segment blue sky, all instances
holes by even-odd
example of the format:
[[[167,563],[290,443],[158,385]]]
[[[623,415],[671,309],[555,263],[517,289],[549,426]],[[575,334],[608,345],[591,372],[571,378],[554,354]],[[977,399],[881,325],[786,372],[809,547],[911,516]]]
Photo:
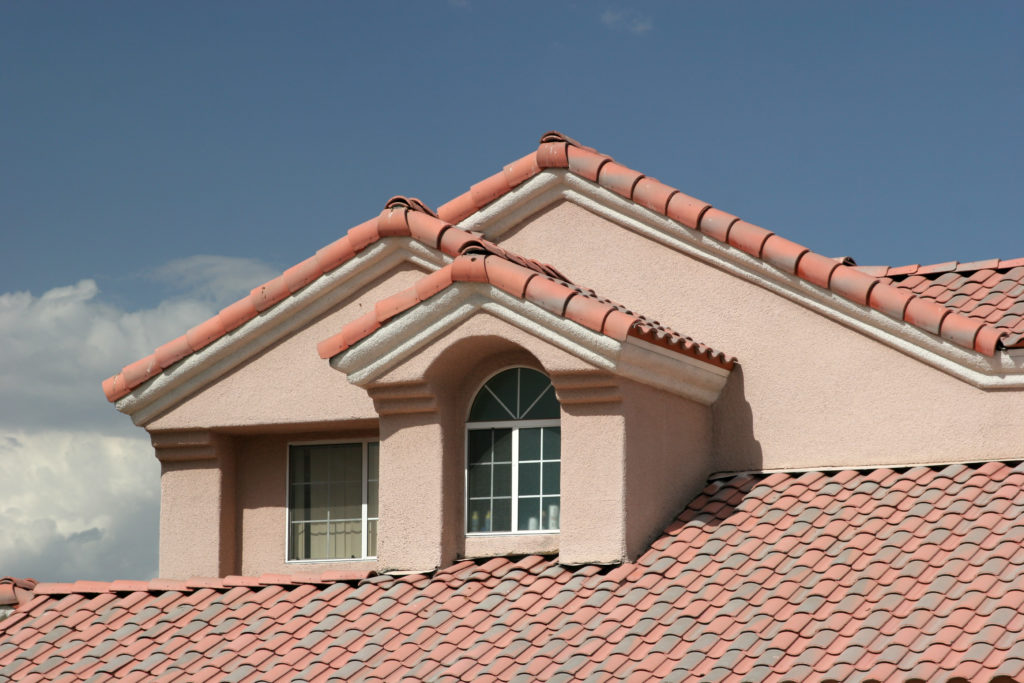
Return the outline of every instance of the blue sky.
[[[5,3],[0,8],[0,473],[20,494],[0,505],[0,573],[54,578],[130,578],[155,572],[156,472],[144,435],[105,402],[99,381],[376,213],[393,194],[415,195],[435,207],[534,148],[541,133],[556,128],[638,170],[827,255],[850,255],[865,265],[1024,257],[1024,134],[1024,4],[1017,2],[776,2],[464,2]],[[93,469],[90,487],[74,481],[83,460]]]

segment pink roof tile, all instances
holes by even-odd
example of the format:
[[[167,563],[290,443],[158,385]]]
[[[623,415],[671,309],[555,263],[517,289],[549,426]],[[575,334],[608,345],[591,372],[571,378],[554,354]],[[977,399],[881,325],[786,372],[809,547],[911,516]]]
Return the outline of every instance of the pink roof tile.
[[[416,306],[455,283],[464,282],[488,283],[518,298],[532,303],[549,312],[621,341],[630,336],[726,369],[731,369],[736,363],[735,359],[712,349],[643,316],[572,283],[551,266],[526,259],[478,237],[463,244],[460,254],[451,263],[412,286],[378,302],[372,311],[345,326],[336,334],[320,343],[317,348],[322,358],[334,357],[373,334],[393,317]]]
[[[955,314],[945,317],[940,335],[958,344],[969,348],[1002,346],[1013,348],[1024,346],[1024,310],[1017,309],[1024,301],[1024,259],[1001,260],[990,259],[963,264],[949,262],[930,266],[882,267],[860,268],[883,283],[905,291],[912,291],[923,301],[940,305]]]
[[[545,556],[464,561],[428,576],[396,577],[356,573],[158,582],[39,584],[36,596],[0,623],[0,679],[29,680],[147,679],[218,680],[287,680],[332,675],[350,680],[447,678],[575,680],[591,676],[607,680],[696,677],[769,681],[878,679],[890,681],[1019,678],[1024,675],[1024,589],[1024,565],[1018,521],[1024,514],[1024,497],[1014,494],[1024,482],[1024,465],[998,462],[972,466],[734,476],[712,481],[636,562],[615,567],[567,567]],[[964,547],[974,573],[956,559]],[[914,547],[905,542],[911,536],[934,540]],[[931,510],[962,512],[928,516]]]
[[[881,290],[902,286],[909,276],[917,277],[915,284],[949,273],[973,276],[991,269],[998,277],[986,285],[990,291],[1003,282],[1022,283],[1024,259],[979,261],[969,264],[950,262],[931,266],[857,267],[861,272],[879,281],[873,286],[847,274],[832,278],[836,265],[851,265],[853,261],[828,259],[773,233],[626,167],[554,130],[543,135],[536,151],[517,160],[432,212],[419,200],[396,197],[389,201],[382,215],[351,228],[346,235],[229,306],[213,317],[102,382],[104,392],[109,401],[116,401],[172,365],[207,346],[348,261],[376,241],[394,236],[407,236],[454,257],[475,237],[465,231],[450,228],[547,168],[563,168],[690,228],[844,297],[917,325],[914,308],[909,319],[904,317],[908,307],[893,307],[893,298]],[[991,356],[999,347],[1024,345],[1024,310],[981,321],[982,327],[971,345],[965,324],[950,323],[957,331],[945,337],[955,343]],[[965,306],[949,306],[955,315],[969,314]],[[1024,301],[1024,287],[1014,295],[1014,301]],[[923,294],[926,288],[912,293],[928,300],[936,297]],[[926,316],[924,328],[932,331],[931,317]],[[955,282],[975,282],[968,277],[958,277]],[[955,291],[956,286],[944,283],[945,291]],[[868,299],[867,290],[879,295]]]

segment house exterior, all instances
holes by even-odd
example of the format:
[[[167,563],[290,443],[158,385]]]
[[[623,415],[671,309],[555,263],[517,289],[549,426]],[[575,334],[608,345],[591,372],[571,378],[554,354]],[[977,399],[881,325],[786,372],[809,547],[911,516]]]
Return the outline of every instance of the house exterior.
[[[0,628],[0,678],[172,680],[577,680],[1012,680],[1024,677],[1024,423],[1012,419],[1024,406],[1024,259],[871,269],[822,255],[645,176],[554,131],[533,151],[434,211],[417,200],[396,196],[371,220],[103,383],[107,398],[149,432],[162,467],[159,581],[37,585]]]

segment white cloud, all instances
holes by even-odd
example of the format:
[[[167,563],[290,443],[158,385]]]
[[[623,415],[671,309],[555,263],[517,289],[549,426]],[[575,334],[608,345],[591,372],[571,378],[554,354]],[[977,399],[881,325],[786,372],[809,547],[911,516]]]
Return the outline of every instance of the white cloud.
[[[148,579],[155,576],[159,502],[159,467],[145,434],[134,437],[117,437],[81,431],[0,432],[0,547],[0,575],[31,577],[46,581],[109,580],[120,578]]]
[[[181,290],[185,297],[209,302],[220,308],[235,301],[255,287],[279,275],[279,271],[260,261],[253,259],[227,257],[211,255],[196,255],[172,261],[151,272],[148,277],[159,283]]]
[[[105,400],[100,381],[217,312],[223,306],[278,273],[259,261],[199,256],[168,263],[151,276],[166,283],[172,295],[152,308],[130,312],[105,301],[93,279],[55,288],[37,296],[27,292],[0,293],[0,575],[31,576],[43,580],[145,578],[155,574],[159,486],[159,469],[146,434]]]
[[[649,18],[631,10],[623,10],[619,11],[611,10],[607,10],[601,14],[601,22],[609,28],[615,30],[626,31],[638,35],[648,32],[653,28],[653,21]]]

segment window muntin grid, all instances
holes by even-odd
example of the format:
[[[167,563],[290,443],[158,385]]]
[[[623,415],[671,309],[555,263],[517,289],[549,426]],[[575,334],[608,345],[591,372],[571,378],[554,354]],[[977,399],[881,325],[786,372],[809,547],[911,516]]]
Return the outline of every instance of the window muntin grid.
[[[379,462],[379,442],[315,444],[294,444],[289,447],[288,522],[287,561],[316,561],[372,558],[376,556],[378,516]]]
[[[559,530],[560,504],[560,447],[559,406],[549,379],[540,372],[527,368],[511,368],[495,375],[479,391],[473,403],[467,423],[466,505],[466,531],[470,534],[550,532]]]

